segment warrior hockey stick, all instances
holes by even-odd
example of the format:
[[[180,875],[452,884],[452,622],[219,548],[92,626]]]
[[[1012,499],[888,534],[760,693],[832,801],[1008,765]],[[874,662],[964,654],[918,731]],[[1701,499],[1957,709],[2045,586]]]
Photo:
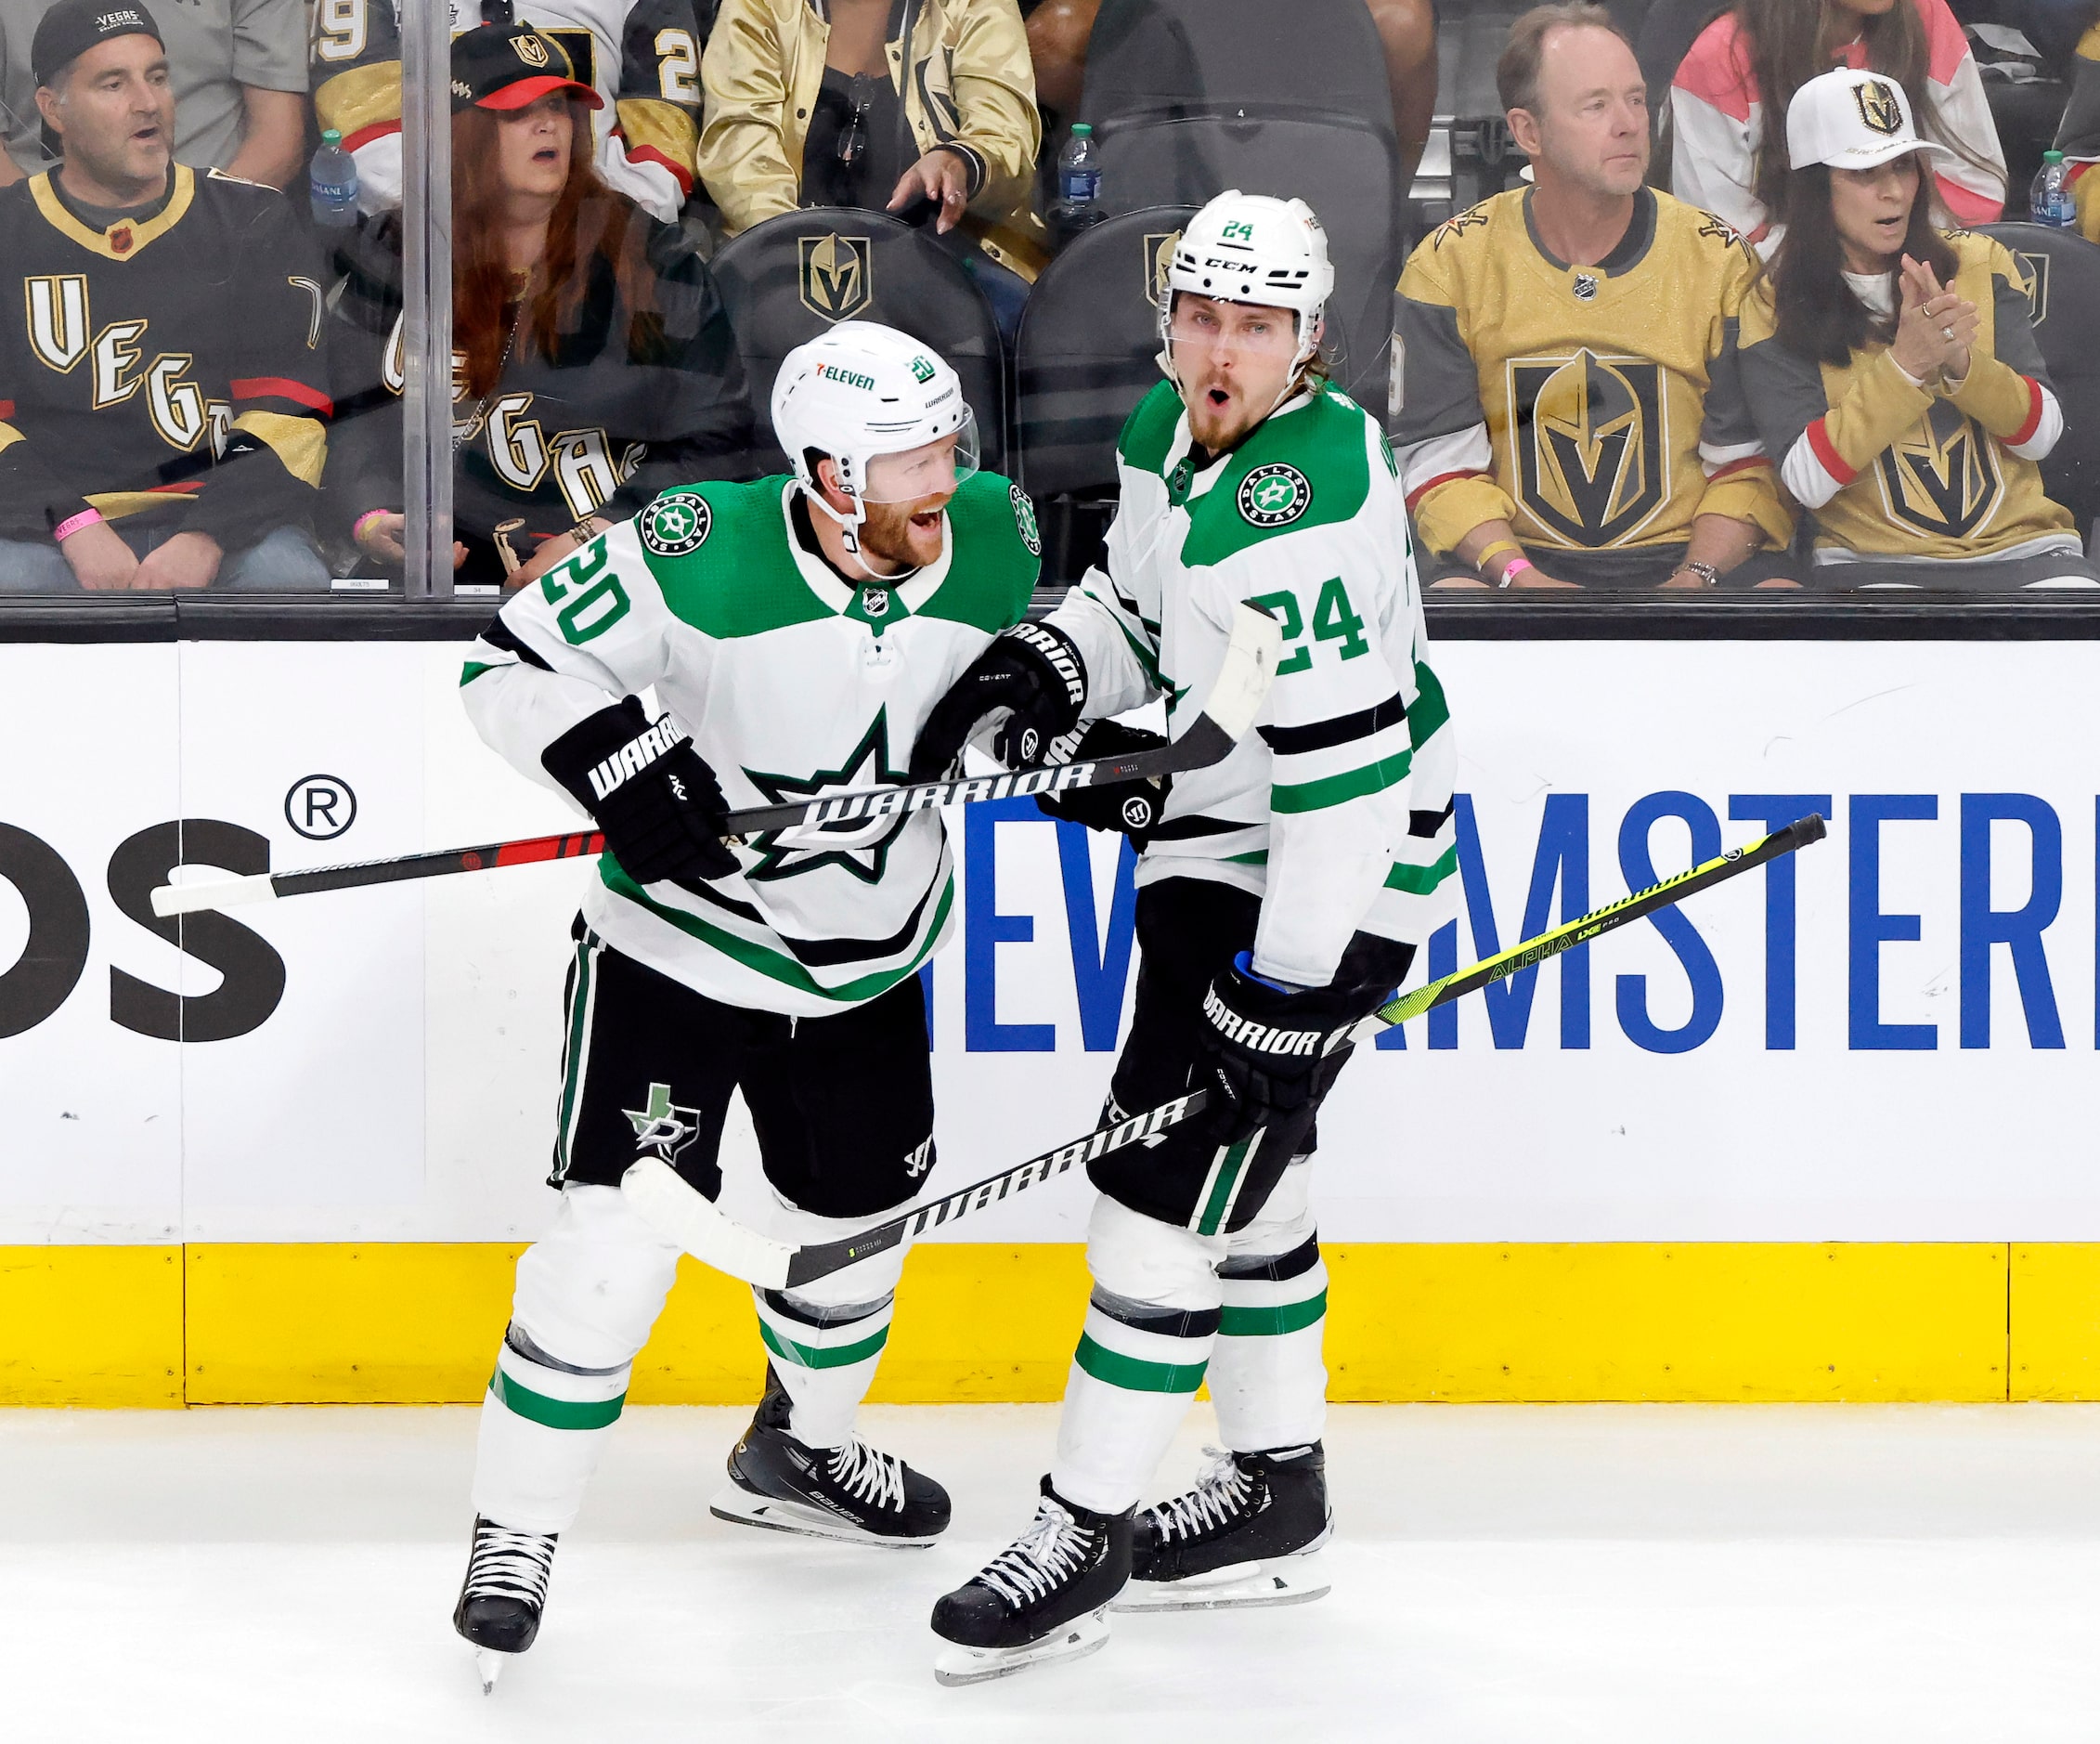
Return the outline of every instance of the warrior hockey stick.
[[[642,1217],[666,1236],[711,1266],[764,1287],[781,1289],[810,1282],[1113,1152],[1152,1137],[1199,1114],[1207,1102],[1200,1089],[1044,1152],[845,1240],[801,1247],[774,1241],[733,1222],[660,1160],[646,1158],[629,1167],[622,1190]],[[1346,1037],[1354,1044],[1670,905],[1692,894],[1824,838],[1825,822],[1812,813],[1794,824],[1394,999],[1355,1024]]]
[[[754,833],[865,822],[958,803],[1063,793],[1084,787],[1160,777],[1209,767],[1222,761],[1250,729],[1275,676],[1282,640],[1278,624],[1255,607],[1239,605],[1216,681],[1189,728],[1164,747],[1118,757],[899,787],[859,789],[731,812],[725,821],[725,839],[736,840]],[[596,832],[577,832],[311,869],[159,887],[150,893],[151,908],[158,918],[257,903],[284,897],[600,853],[605,842]]]

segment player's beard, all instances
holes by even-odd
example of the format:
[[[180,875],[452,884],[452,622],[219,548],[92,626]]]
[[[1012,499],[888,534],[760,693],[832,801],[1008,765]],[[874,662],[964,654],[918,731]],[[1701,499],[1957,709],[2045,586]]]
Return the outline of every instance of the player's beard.
[[[915,570],[938,560],[943,548],[944,513],[950,495],[941,495],[902,503],[864,503],[865,518],[858,535],[862,553],[867,555]]]
[[[1212,453],[1221,453],[1238,445],[1264,419],[1284,396],[1282,380],[1256,382],[1240,373],[1215,379],[1206,371],[1200,379],[1188,382],[1184,393],[1192,440]],[[1213,389],[1221,389],[1230,397],[1221,406],[1211,397]]]

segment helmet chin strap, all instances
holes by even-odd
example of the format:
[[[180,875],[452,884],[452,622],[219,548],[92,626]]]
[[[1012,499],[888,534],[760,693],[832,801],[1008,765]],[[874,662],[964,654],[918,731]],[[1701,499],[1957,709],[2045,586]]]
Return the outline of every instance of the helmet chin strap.
[[[802,486],[804,495],[812,506],[830,519],[840,528],[846,552],[853,566],[860,568],[868,579],[881,582],[894,579],[874,569],[861,551],[860,529],[865,520],[864,505],[858,496],[850,496],[854,513],[849,516],[841,514],[829,503],[820,490]]]

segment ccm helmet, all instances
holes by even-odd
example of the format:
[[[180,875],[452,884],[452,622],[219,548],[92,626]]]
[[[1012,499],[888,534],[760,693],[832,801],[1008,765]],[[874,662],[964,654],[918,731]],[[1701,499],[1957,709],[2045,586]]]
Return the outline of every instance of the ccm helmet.
[[[917,449],[947,436],[956,436],[954,476],[958,484],[978,471],[979,449],[976,423],[955,371],[931,348],[894,329],[876,323],[844,320],[821,336],[797,347],[784,359],[772,389],[771,410],[776,439],[788,457],[799,486],[812,505],[844,528],[849,549],[858,555],[857,529],[865,519],[865,503],[888,500],[870,481],[879,457]],[[825,457],[836,462],[839,488],[852,502],[848,514],[827,503],[813,469]]]
[[[1214,198],[1192,217],[1174,247],[1158,311],[1161,368],[1175,384],[1169,332],[1175,294],[1186,292],[1224,301],[1289,308],[1296,315],[1297,350],[1290,373],[1292,383],[1318,346],[1324,307],[1335,285],[1323,227],[1303,200],[1246,194],[1233,189]]]

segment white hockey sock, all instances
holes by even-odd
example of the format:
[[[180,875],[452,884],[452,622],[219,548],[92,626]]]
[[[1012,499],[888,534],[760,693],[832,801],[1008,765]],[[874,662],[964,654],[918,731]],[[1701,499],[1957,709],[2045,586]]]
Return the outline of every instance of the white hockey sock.
[[[610,1427],[623,1409],[632,1364],[594,1371],[561,1364],[537,1348],[514,1325],[506,1335],[482,1411],[473,1496],[475,1513],[513,1529],[554,1533],[572,1526]]]
[[[800,1293],[753,1289],[761,1334],[774,1370],[792,1402],[788,1432],[809,1447],[839,1447],[850,1437],[858,1409],[872,1382],[892,1322],[893,1290],[871,1302],[827,1307]]]
[[[1100,1512],[1118,1513],[1136,1504],[1202,1383],[1220,1318],[1217,1308],[1177,1309],[1128,1301],[1095,1286],[1068,1382],[1052,1477],[1056,1492],[1069,1502]]]
[[[1272,1256],[1235,1254],[1220,1268],[1224,1295],[1220,1328],[1208,1375],[1224,1446],[1235,1451],[1251,1452],[1317,1441],[1324,1430],[1327,1375],[1322,1352],[1328,1277],[1315,1236],[1309,1235],[1295,1250]]]

